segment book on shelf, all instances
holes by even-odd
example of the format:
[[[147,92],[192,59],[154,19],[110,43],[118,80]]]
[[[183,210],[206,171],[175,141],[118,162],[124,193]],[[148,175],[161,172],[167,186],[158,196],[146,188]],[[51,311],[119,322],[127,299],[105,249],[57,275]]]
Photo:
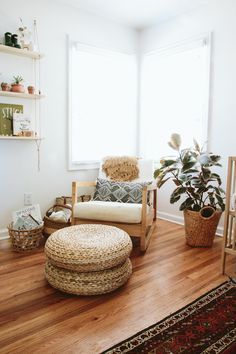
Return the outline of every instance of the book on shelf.
[[[30,136],[31,132],[31,118],[23,113],[19,113],[15,112],[13,114],[13,135],[18,136]],[[29,133],[28,135],[25,133]]]
[[[19,105],[11,104],[0,103],[0,135],[9,136],[13,135],[13,117],[14,113],[23,113],[23,105]]]

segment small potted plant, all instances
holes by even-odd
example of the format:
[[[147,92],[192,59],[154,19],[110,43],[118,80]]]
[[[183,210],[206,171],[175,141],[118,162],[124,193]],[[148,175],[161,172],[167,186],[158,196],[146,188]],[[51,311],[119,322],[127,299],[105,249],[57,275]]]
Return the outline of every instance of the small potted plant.
[[[30,94],[35,94],[35,87],[30,85],[30,86],[27,87],[29,95]]]
[[[2,81],[1,86],[2,91],[10,91],[11,87],[8,83],[4,82],[3,83]]]
[[[25,91],[24,86],[20,83],[23,82],[23,78],[20,76],[15,76],[13,77],[14,81],[11,85],[11,91],[13,92],[24,93]]]
[[[178,152],[177,156],[171,157],[165,157],[161,159],[159,168],[155,170],[154,175],[157,180],[157,185],[160,189],[169,179],[174,182],[175,188],[170,197],[170,203],[172,204],[182,199],[179,209],[184,212],[186,240],[188,245],[196,247],[208,247],[212,246],[213,241],[220,217],[225,208],[225,193],[221,186],[221,177],[210,169],[220,166],[219,161],[221,157],[212,153],[209,153],[200,148],[199,144],[194,139],[194,146],[180,150],[181,142],[181,138],[179,134],[172,134],[169,145],[173,149]]]

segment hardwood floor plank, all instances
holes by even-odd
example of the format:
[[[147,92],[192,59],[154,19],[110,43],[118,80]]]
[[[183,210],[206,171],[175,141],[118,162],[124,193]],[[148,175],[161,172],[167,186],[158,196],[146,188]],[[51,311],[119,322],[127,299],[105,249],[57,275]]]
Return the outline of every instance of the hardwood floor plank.
[[[220,272],[220,261],[222,238],[216,237],[212,248],[191,248],[185,244],[184,231],[182,226],[158,219],[156,229],[148,250],[144,255],[140,254],[139,247],[134,248],[132,255],[133,272],[132,276],[126,285],[112,293],[100,296],[82,297],[64,294],[52,288],[46,281],[44,277],[44,269],[45,257],[43,253],[43,247],[32,253],[24,254],[19,254],[12,251],[7,240],[0,241],[0,353],[63,353],[96,354],[150,325],[160,320],[171,313],[177,310],[227,279]],[[235,258],[231,257],[227,266],[232,269],[236,262]]]

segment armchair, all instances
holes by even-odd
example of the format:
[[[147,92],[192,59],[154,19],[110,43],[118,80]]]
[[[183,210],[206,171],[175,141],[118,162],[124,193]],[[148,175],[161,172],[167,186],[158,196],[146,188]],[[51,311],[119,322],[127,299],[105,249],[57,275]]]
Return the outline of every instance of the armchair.
[[[156,220],[156,185],[150,184],[153,179],[152,161],[144,160],[138,160],[139,174],[139,178],[130,183],[115,182],[117,195],[119,195],[119,186],[127,188],[131,185],[133,190],[141,187],[141,198],[140,202],[121,202],[122,198],[118,201],[96,200],[97,198],[91,200],[87,202],[83,202],[77,203],[78,188],[83,187],[96,187],[96,185],[100,183],[104,189],[105,192],[112,182],[108,180],[100,168],[99,176],[104,178],[97,181],[87,182],[78,181],[76,182],[72,182],[72,224],[104,224],[114,226],[124,230],[131,236],[140,237],[140,248],[142,252],[145,252],[149,244],[155,225],[154,221]],[[144,179],[150,183],[148,183],[141,183]],[[149,171],[147,173],[147,167],[149,167]],[[137,186],[133,184],[137,182]]]

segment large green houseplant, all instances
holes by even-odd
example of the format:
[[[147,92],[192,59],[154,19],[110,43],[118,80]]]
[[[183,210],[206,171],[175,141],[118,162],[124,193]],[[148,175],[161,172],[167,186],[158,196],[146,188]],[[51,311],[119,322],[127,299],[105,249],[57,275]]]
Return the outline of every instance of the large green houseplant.
[[[181,138],[179,134],[172,134],[169,144],[169,146],[177,152],[177,156],[171,157],[165,157],[160,160],[160,166],[154,171],[154,176],[157,180],[157,185],[160,189],[168,180],[173,180],[175,187],[170,197],[171,204],[181,201],[179,209],[184,212],[186,239],[189,245],[194,246],[211,246],[221,214],[225,207],[224,198],[225,200],[225,193],[221,186],[222,183],[219,175],[213,171],[216,167],[221,166],[219,162],[221,157],[212,153],[209,153],[200,148],[199,144],[194,140],[194,146],[189,148],[181,149]]]

